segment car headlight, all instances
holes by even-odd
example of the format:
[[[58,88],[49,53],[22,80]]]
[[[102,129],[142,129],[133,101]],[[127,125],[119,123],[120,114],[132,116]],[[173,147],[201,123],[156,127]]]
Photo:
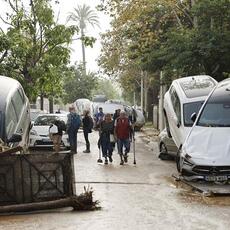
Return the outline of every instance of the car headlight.
[[[188,154],[186,153],[184,157],[184,164],[191,166],[195,165],[193,164],[191,159],[192,157]]]
[[[30,133],[30,135],[37,135],[37,132],[35,130],[31,130]]]

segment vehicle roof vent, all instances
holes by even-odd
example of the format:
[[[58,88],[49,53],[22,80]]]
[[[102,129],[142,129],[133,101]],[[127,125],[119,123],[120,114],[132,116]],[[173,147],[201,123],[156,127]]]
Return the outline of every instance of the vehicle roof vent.
[[[230,91],[230,88],[226,88],[226,91]]]

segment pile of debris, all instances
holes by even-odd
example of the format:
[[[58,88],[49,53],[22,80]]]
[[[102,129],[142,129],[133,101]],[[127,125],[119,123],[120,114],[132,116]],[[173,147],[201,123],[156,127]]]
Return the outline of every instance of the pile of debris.
[[[18,152],[22,150],[22,147],[21,146],[11,147],[7,146],[0,137],[0,154],[7,154],[14,153]]]

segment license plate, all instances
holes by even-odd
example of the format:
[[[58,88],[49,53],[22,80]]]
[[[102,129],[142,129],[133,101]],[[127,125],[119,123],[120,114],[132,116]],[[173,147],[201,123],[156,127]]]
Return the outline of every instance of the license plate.
[[[228,176],[206,176],[205,179],[207,181],[211,181],[209,182],[216,181],[227,181],[228,180]]]
[[[42,139],[42,142],[46,143],[51,141],[48,139]]]

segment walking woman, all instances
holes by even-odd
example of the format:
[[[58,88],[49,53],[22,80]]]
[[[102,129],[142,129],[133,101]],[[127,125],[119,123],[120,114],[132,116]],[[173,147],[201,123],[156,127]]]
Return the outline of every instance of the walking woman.
[[[112,164],[113,158],[112,160],[112,155],[113,149],[111,137],[112,136],[114,135],[114,127],[112,119],[110,114],[106,114],[104,119],[101,123],[100,127],[100,131],[99,148],[101,145],[102,149],[102,153],[105,160],[104,164],[108,164],[108,157],[109,159],[109,160]]]
[[[90,112],[87,110],[84,111],[84,116],[82,120],[83,125],[84,139],[85,137],[86,146],[86,150],[82,152],[86,153],[90,153],[90,143],[88,137],[89,133],[93,132],[92,131],[93,125],[93,120],[90,115]]]

